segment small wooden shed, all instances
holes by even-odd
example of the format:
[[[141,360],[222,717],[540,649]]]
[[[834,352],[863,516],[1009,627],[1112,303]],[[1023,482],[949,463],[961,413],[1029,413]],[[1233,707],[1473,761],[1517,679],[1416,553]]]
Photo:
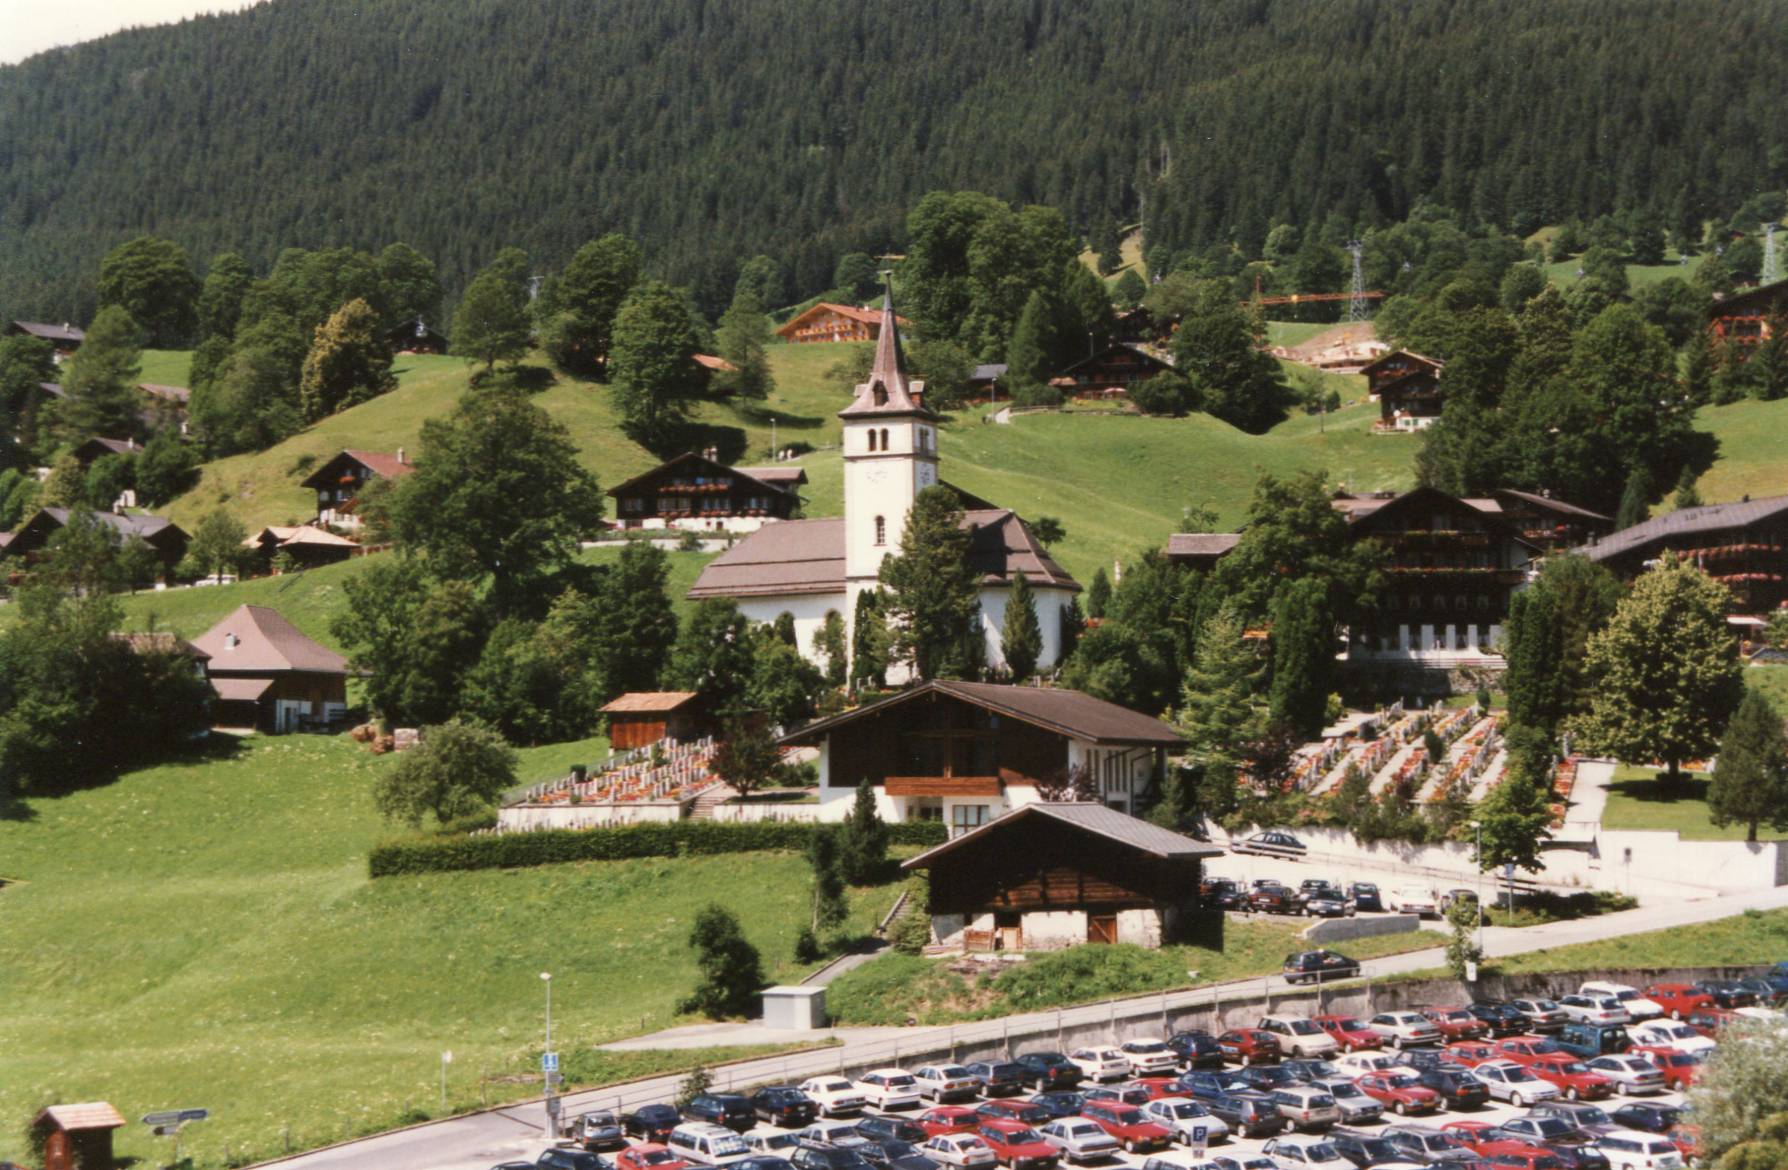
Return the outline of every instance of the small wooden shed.
[[[113,1131],[125,1125],[125,1120],[113,1106],[104,1102],[50,1105],[39,1112],[32,1122],[32,1130],[43,1138],[44,1170],[110,1170],[113,1166]]]
[[[609,717],[609,741],[614,750],[626,750],[646,746],[668,737],[681,740],[699,737],[702,730],[701,706],[698,692],[635,692],[622,695],[600,709]]]

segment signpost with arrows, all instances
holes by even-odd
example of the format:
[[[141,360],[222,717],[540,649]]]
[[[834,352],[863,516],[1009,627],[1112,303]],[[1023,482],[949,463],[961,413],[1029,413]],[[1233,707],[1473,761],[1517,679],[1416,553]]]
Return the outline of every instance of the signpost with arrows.
[[[190,1122],[208,1120],[209,1110],[202,1108],[155,1111],[141,1117],[141,1123],[152,1128],[154,1135],[174,1138],[174,1150],[173,1163],[177,1165],[180,1160],[180,1135],[184,1126]]]

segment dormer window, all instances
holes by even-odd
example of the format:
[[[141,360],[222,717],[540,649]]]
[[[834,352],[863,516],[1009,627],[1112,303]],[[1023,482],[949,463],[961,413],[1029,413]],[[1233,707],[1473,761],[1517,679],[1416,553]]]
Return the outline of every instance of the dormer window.
[[[885,386],[878,381],[873,387],[872,392],[873,403],[877,406],[884,406],[888,404],[888,394]]]

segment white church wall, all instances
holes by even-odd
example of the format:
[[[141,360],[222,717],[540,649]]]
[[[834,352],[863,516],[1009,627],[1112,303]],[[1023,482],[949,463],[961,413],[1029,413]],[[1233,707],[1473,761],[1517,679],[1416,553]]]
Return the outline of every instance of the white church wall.
[[[1061,658],[1061,607],[1071,602],[1074,595],[1070,590],[1033,586],[1033,606],[1039,622],[1041,641],[1038,669],[1046,671],[1055,668]],[[1006,664],[1001,646],[1006,612],[1011,592],[1010,586],[983,587],[980,596],[981,618],[987,664],[997,670]]]
[[[797,647],[802,655],[823,669],[825,662],[824,656],[815,647],[816,638],[823,626],[827,612],[835,610],[846,620],[848,632],[850,617],[844,594],[798,594],[777,596],[743,597],[737,603],[740,613],[753,622],[772,623],[785,611],[794,616]]]

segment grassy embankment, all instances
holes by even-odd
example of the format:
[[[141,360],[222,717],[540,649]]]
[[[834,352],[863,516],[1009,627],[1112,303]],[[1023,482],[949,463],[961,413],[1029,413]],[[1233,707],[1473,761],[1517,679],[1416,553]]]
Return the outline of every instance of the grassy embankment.
[[[1754,911],[1695,925],[1529,952],[1496,960],[1492,968],[1500,973],[1711,966],[1740,966],[1778,962],[1788,955],[1788,910]]]
[[[605,1053],[591,1045],[668,1024],[697,976],[685,939],[695,910],[716,899],[736,910],[774,980],[800,977],[790,958],[796,930],[808,918],[809,872],[800,856],[774,853],[565,865],[516,870],[367,880],[365,850],[390,830],[372,810],[369,785],[396,757],[372,757],[343,738],[293,737],[251,739],[234,748],[129,774],[104,787],[29,801],[30,819],[0,822],[0,896],[8,994],[0,998],[0,1116],[22,1120],[47,1101],[110,1100],[129,1117],[172,1105],[209,1107],[213,1119],[187,1136],[199,1167],[297,1149],[397,1124],[420,1111],[439,1114],[439,1053],[450,1048],[449,1110],[535,1093],[542,1001],[539,971],[553,972],[555,1040],[573,1083],[604,1083],[744,1053]],[[522,777],[542,776],[603,755],[606,743],[595,740],[523,752]],[[894,885],[852,890],[851,932],[866,932],[897,896]],[[122,1157],[164,1158],[165,1145],[134,1124],[118,1138]],[[0,1127],[0,1158],[22,1158],[20,1125]]]

